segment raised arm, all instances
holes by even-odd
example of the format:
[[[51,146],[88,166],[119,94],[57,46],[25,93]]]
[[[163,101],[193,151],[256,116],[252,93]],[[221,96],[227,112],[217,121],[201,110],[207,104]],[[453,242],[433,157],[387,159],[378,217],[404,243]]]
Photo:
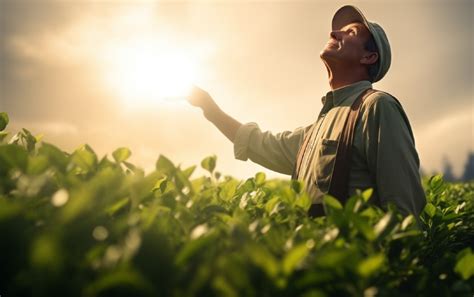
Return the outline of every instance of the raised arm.
[[[208,93],[198,87],[194,87],[190,95],[187,100],[194,106],[201,108],[205,117],[211,122],[232,142],[234,142],[237,131],[242,125],[242,124],[221,110],[219,107]]]
[[[250,123],[242,124],[223,112],[217,105],[208,93],[197,87],[195,87],[187,100],[193,105],[201,108],[206,118],[210,121],[230,140],[234,143],[234,154],[235,158],[243,161],[250,160],[271,170],[281,173],[291,175],[295,166],[297,153],[305,134],[310,126],[305,128],[301,127],[293,131],[285,131],[274,135],[270,131],[262,132],[256,123]]]

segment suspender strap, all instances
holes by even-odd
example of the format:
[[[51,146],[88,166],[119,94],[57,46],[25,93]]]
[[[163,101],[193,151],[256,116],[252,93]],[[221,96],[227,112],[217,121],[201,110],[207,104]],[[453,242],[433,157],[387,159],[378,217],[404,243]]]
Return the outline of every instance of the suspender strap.
[[[352,147],[355,128],[361,106],[366,97],[375,92],[373,89],[367,89],[361,93],[357,99],[353,102],[346,120],[341,134],[339,140],[334,168],[333,171],[328,193],[329,194],[337,198],[341,203],[345,203],[348,198],[348,183],[352,160]]]
[[[365,98],[376,91],[372,89],[367,89],[361,93],[357,99],[353,103],[348,114],[342,131],[339,140],[335,163],[328,194],[329,194],[337,198],[341,203],[345,203],[348,197],[348,184],[352,154],[352,147],[356,123],[359,116],[360,108]],[[292,175],[292,179],[297,179],[305,151],[311,138],[315,126],[314,124],[306,134],[303,143],[300,148],[297,155],[296,165]],[[325,215],[323,207],[321,204],[312,204],[308,212],[309,217],[317,217]]]
[[[307,132],[304,139],[303,143],[300,147],[298,151],[297,156],[296,164],[293,171],[292,178],[290,179],[296,180],[297,178],[298,173],[300,169],[302,161],[304,154],[305,151],[314,129],[315,125],[313,124],[309,130]]]
[[[348,114],[342,131],[339,140],[334,168],[328,193],[329,194],[337,198],[343,204],[348,200],[348,185],[352,159],[352,148],[356,123],[359,117],[360,109],[365,99],[371,94],[378,91],[370,88],[362,92],[359,96],[353,103]],[[298,152],[296,165],[291,179],[296,179],[298,175],[306,148],[316,125],[312,125],[311,129],[306,134],[303,143]],[[325,214],[322,204],[312,204],[308,212],[308,216],[315,217],[324,216]],[[402,111],[402,116],[406,124],[414,143],[413,133],[405,113]],[[392,96],[401,108],[400,102],[396,98],[389,94],[387,95]]]

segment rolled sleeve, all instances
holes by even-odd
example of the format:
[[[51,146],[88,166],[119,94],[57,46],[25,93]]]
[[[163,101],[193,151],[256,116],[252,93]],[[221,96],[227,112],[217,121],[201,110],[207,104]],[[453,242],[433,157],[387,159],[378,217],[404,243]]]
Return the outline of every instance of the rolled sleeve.
[[[366,155],[368,162],[369,169],[375,178],[378,193],[382,206],[386,207],[387,203],[394,203],[403,214],[411,213],[417,215],[421,212],[426,202],[425,195],[421,183],[419,172],[419,158],[415,146],[413,134],[407,117],[403,109],[398,102],[388,95],[383,94],[378,96],[372,103],[368,109],[365,128],[366,138]]]
[[[256,163],[261,165],[271,170],[284,174],[292,174],[296,161],[296,156],[304,136],[305,132],[308,128],[301,127],[297,128],[293,131],[285,131],[280,133],[274,134],[269,131],[262,132],[257,124],[252,122],[242,125],[238,130],[234,142],[234,155],[236,159],[244,161],[249,159]]]
[[[249,141],[251,133],[257,129],[259,129],[257,124],[255,123],[248,123],[240,126],[236,133],[236,135],[234,141],[234,154],[235,158],[239,160],[246,161],[248,160],[248,149]]]

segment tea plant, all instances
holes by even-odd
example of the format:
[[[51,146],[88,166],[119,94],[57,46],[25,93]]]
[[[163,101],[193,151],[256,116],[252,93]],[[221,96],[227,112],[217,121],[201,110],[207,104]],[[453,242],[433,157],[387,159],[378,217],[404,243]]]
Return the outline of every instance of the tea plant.
[[[194,166],[182,168],[163,156],[158,157],[154,171],[147,173],[127,161],[131,154],[128,148],[119,148],[109,156],[98,157],[90,146],[85,145],[69,153],[36,137],[25,129],[12,136],[4,130],[8,123],[8,115],[0,112],[0,295],[6,296],[292,296],[471,296],[473,292],[474,258],[474,183],[456,184],[445,183],[440,175],[423,180],[428,204],[420,217],[402,216],[392,205],[385,211],[369,203],[372,190],[367,190],[352,197],[344,205],[329,195],[323,199],[327,217],[309,218],[306,214],[311,202],[301,182],[269,179],[262,173],[241,181],[216,171],[216,156],[208,156],[200,164],[209,174],[193,178]]]

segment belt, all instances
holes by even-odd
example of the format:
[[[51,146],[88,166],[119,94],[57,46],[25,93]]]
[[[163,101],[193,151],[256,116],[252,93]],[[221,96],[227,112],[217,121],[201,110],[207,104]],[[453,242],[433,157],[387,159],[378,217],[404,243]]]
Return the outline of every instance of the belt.
[[[320,203],[314,203],[316,204],[312,204],[308,211],[308,215],[313,218],[316,217],[321,217],[326,215],[324,209],[323,205]]]

